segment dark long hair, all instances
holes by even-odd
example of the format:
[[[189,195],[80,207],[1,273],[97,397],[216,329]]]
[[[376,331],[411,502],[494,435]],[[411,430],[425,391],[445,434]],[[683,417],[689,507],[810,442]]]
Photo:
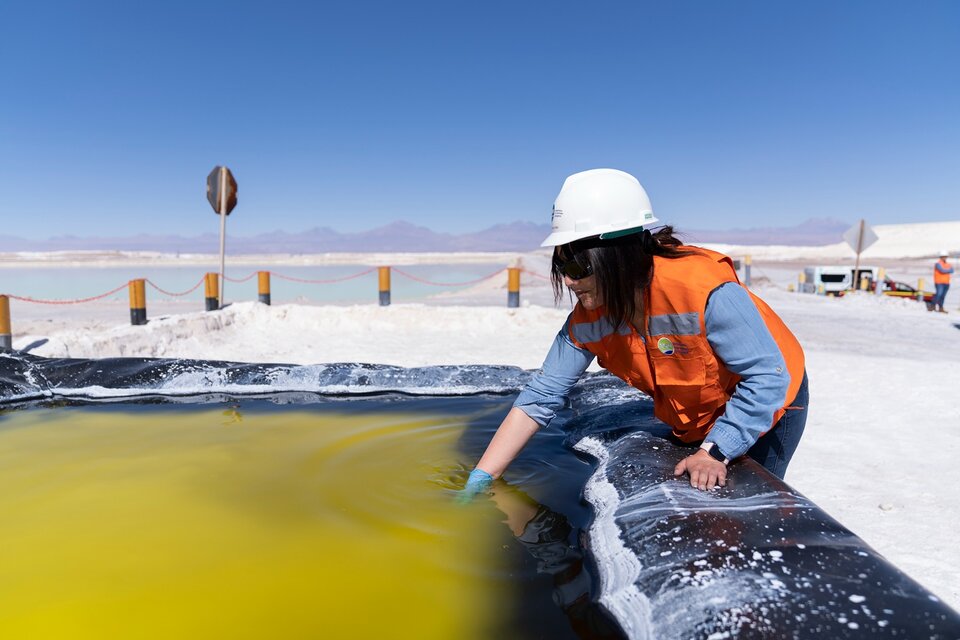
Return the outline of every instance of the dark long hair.
[[[674,259],[689,254],[692,248],[686,248],[674,234],[673,226],[664,226],[653,232],[648,230],[611,239],[589,238],[556,247],[551,272],[551,279],[556,303],[561,302],[565,290],[561,268],[564,262],[574,259],[583,266],[589,265],[597,279],[597,287],[603,301],[606,316],[618,328],[632,319],[642,303],[640,294],[649,286],[653,276],[653,256]]]

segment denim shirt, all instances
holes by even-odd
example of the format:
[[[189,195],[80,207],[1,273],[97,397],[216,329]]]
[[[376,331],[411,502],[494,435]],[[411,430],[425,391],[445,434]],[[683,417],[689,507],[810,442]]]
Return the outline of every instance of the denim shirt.
[[[707,340],[718,359],[731,371],[742,377],[726,405],[725,413],[716,421],[705,441],[714,442],[723,454],[732,459],[745,453],[763,433],[771,428],[774,413],[786,403],[786,395],[790,380],[783,356],[747,291],[737,283],[725,283],[711,293],[704,314]],[[513,406],[519,408],[540,426],[546,426],[566,404],[569,392],[595,357],[592,353],[573,344],[569,337],[569,317],[556,337],[541,369],[519,394]]]

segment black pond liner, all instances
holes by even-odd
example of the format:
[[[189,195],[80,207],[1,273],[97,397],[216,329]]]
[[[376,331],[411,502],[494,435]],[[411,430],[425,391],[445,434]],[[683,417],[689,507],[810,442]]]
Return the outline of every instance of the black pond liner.
[[[726,488],[707,493],[693,490],[686,481],[673,479],[672,469],[689,450],[667,441],[664,426],[652,417],[652,403],[607,374],[586,375],[571,396],[573,411],[562,416],[569,446],[598,465],[582,492],[594,511],[582,541],[597,577],[590,591],[599,603],[580,632],[583,637],[678,638],[901,638],[960,639],[960,615],[898,569],[803,496],[750,460],[733,463]],[[198,403],[237,397],[263,397],[286,403],[308,402],[319,397],[352,397],[380,394],[443,396],[517,393],[532,373],[512,367],[450,366],[411,368],[357,364],[302,366],[152,359],[47,359],[18,353],[0,353],[0,409],[60,400],[121,401],[154,397]],[[570,549],[561,541],[569,527],[563,517],[543,509],[519,539],[549,572]],[[557,580],[555,596],[577,629],[573,614],[563,605],[565,581]],[[611,617],[620,630],[604,628]]]

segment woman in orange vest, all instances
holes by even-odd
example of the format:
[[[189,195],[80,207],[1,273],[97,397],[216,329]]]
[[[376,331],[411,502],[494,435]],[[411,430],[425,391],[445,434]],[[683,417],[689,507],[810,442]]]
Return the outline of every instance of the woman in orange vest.
[[[947,313],[944,309],[944,303],[946,295],[950,285],[950,276],[954,270],[948,260],[949,255],[947,250],[940,251],[940,258],[934,268],[934,278],[935,292],[933,304],[937,311],[943,313]]]
[[[808,398],[803,351],[793,334],[764,302],[740,285],[731,259],[709,250],[683,245],[668,226],[653,233],[643,228],[657,222],[643,187],[632,175],[612,169],[598,169],[574,174],[566,180],[554,204],[552,232],[541,246],[554,247],[552,281],[558,301],[566,286],[579,300],[556,338],[542,368],[520,394],[467,481],[462,498],[468,499],[485,490],[501,475],[538,429],[548,424],[565,404],[568,393],[595,357],[604,368],[653,398],[655,416],[672,428],[673,436],[693,451],[674,468],[675,476],[688,475],[691,486],[706,490],[725,485],[729,462],[747,454],[781,479],[805,427]]]

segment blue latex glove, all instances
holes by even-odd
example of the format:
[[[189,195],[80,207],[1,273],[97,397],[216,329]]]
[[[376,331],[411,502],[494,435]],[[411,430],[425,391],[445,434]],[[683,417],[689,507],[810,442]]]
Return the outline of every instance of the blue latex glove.
[[[470,474],[464,487],[464,489],[459,492],[457,500],[461,504],[465,504],[471,502],[478,494],[487,493],[493,482],[493,477],[486,472],[476,467]]]

